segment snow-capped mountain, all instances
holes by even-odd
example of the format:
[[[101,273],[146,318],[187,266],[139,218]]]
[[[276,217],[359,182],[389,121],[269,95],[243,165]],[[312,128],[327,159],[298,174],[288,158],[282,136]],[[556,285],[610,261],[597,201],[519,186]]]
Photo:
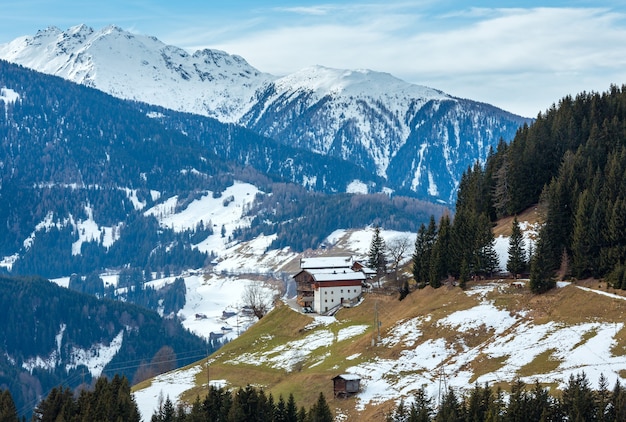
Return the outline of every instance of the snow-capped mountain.
[[[257,93],[257,100],[240,121],[244,126],[284,143],[339,158],[373,170],[395,190],[447,203],[453,203],[462,173],[477,160],[485,161],[491,146],[495,147],[500,139],[511,140],[520,126],[528,120],[486,104],[452,97],[438,90],[407,83],[388,74],[366,70],[353,71],[332,69],[316,66],[301,71],[269,83],[264,90]]]
[[[248,106],[255,91],[275,77],[260,72],[248,64],[243,58],[217,50],[199,50],[192,54],[180,48],[166,45],[154,37],[130,33],[112,25],[97,31],[84,25],[78,25],[65,31],[52,27],[38,31],[36,35],[20,37],[9,43],[0,46],[0,57],[44,73],[59,76],[74,82],[97,88],[119,98],[136,100],[158,105],[175,110],[211,116],[223,121],[236,121]]]
[[[64,31],[54,27],[40,31],[34,36],[25,36],[0,46],[0,58],[99,89],[118,97],[137,100],[175,110],[210,116],[225,122],[236,122],[287,145],[303,148],[352,162],[386,179],[388,187],[399,192],[452,204],[462,173],[477,160],[483,160],[500,139],[511,140],[518,127],[529,120],[488,105],[452,97],[437,90],[404,82],[388,74],[366,70],[340,70],[316,66],[279,78],[253,68],[243,58],[220,51],[205,49],[191,54],[180,48],[166,45],[153,37],[133,34],[112,25],[97,31],[81,24]]]

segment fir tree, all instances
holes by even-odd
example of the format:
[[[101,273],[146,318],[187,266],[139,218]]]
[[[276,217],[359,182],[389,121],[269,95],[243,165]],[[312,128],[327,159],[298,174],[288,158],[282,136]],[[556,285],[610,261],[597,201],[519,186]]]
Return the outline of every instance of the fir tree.
[[[437,234],[437,230],[434,216],[432,214],[427,228],[424,224],[421,225],[416,237],[415,248],[413,256],[413,276],[418,288],[424,288],[430,279],[430,263],[432,250]]]
[[[537,248],[533,256],[531,263],[531,267],[529,284],[532,292],[537,294],[546,292],[556,286],[552,264],[546,256],[549,252],[550,239],[546,237],[546,233],[542,230],[537,244]]]
[[[331,411],[326,401],[324,394],[320,391],[317,402],[311,408],[307,415],[307,422],[333,422],[333,416]]]
[[[9,390],[2,390],[0,393],[0,422],[18,422],[19,420],[16,407],[12,397]]]
[[[512,225],[511,235],[509,241],[507,267],[507,271],[513,274],[514,278],[517,279],[517,275],[525,269],[526,265],[526,253],[524,249],[523,237],[517,217],[515,215]]]
[[[377,279],[380,288],[380,280],[386,273],[385,243],[380,233],[380,226],[375,226],[373,235],[368,254],[368,266],[376,271]]]

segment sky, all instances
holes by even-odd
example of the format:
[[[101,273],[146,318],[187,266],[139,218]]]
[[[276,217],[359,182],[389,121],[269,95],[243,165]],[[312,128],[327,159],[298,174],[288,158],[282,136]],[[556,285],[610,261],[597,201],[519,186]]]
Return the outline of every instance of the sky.
[[[113,24],[131,32],[155,36],[163,42],[192,51],[203,48],[218,49],[241,56],[261,71],[281,76],[315,64],[342,69],[368,69],[389,73],[408,82],[435,88],[454,96],[488,103],[526,117],[535,117],[565,96],[586,92],[605,92],[614,84],[626,84],[626,4],[621,0],[522,1],[510,2],[443,0],[354,0],[321,2],[310,1],[233,0],[225,1],[187,0],[183,1],[139,0],[1,0],[0,44],[51,26],[64,30],[81,23],[97,29]]]

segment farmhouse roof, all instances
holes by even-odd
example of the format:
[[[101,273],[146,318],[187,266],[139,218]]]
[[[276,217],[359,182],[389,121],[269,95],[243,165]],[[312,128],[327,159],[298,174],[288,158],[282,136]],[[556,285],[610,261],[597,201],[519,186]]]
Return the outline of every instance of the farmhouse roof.
[[[333,257],[324,257],[302,258],[300,261],[300,269],[311,269],[334,268],[349,268],[352,264],[352,257],[348,256],[337,256]]]
[[[354,280],[365,280],[366,276],[361,272],[354,271],[350,269],[344,269],[335,271],[331,271],[327,270],[307,270],[312,276],[315,281],[331,281]]]

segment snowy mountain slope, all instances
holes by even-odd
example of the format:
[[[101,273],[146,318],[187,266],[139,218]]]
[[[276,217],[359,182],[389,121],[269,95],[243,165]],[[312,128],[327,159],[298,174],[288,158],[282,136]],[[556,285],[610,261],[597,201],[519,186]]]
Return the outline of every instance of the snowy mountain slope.
[[[112,25],[97,31],[82,25],[63,31],[53,27],[0,46],[0,58],[97,88],[121,98],[134,99],[176,110],[211,116],[225,122],[236,122],[285,144],[344,159],[386,178],[391,189],[431,200],[453,203],[460,176],[476,160],[485,160],[491,146],[495,146],[500,139],[511,140],[518,127],[529,120],[487,105],[452,97],[437,90],[404,82],[388,74],[366,70],[341,70],[315,66],[278,78],[254,69],[243,58],[208,49],[190,54],[180,48],[165,45],[153,37],[132,34]]]
[[[75,82],[97,88],[120,98],[138,100],[176,110],[182,110],[215,117],[224,121],[235,121],[243,113],[256,89],[274,77],[262,73],[250,66],[243,58],[216,50],[203,50],[190,54],[182,49],[164,44],[153,37],[133,34],[115,26],[108,26],[97,31],[84,25],[79,25],[64,31],[52,26],[32,36],[25,36],[0,46],[0,57],[44,73],[56,75]]]
[[[500,139],[511,140],[520,125],[528,120],[501,110],[489,105],[452,97],[436,90],[407,83],[388,74],[365,70],[355,71],[331,69],[317,66],[308,68],[270,83],[264,91],[258,94],[258,101],[242,119],[244,125],[262,134],[285,143],[343,159],[374,170],[396,190],[447,203],[454,203],[456,190],[463,172],[477,160],[485,161],[491,147],[495,147]]]
[[[304,323],[298,335],[280,343],[285,333],[266,333],[255,331],[253,340],[242,337],[242,344],[254,344],[247,349],[236,340],[210,357],[211,370],[218,376],[210,382],[234,388],[248,366],[260,367],[271,374],[271,387],[258,378],[255,383],[271,392],[275,385],[283,392],[287,385],[297,385],[300,379],[306,379],[306,386],[293,388],[319,389],[332,396],[332,377],[342,372],[361,376],[361,389],[354,400],[332,400],[330,404],[335,414],[344,416],[341,420],[378,420],[381,407],[390,411],[402,399],[411,402],[413,393],[423,386],[437,406],[441,387],[452,388],[461,394],[476,385],[507,385],[518,379],[531,386],[536,380],[562,388],[571,376],[585,372],[592,386],[597,386],[602,374],[610,385],[624,382],[624,357],[620,347],[622,322],[615,322],[605,316],[581,314],[576,321],[555,319],[550,321],[537,317],[546,306],[559,307],[558,301],[591,301],[616,309],[625,307],[624,297],[580,286],[564,284],[554,293],[556,302],[552,305],[528,303],[524,292],[510,287],[506,281],[474,285],[464,293],[460,289],[414,292],[409,298],[412,309],[395,321],[399,306],[396,298],[373,297],[337,317],[311,317]],[[194,366],[157,377],[150,386],[134,393],[145,420],[154,412],[160,395],[176,402],[183,392],[207,382],[189,377],[204,366],[202,361]],[[373,311],[375,301],[383,322],[380,341],[370,347],[370,341],[376,334],[371,322],[363,323],[363,315]],[[505,303],[522,299],[527,304],[524,309],[507,309]],[[278,317],[303,318],[282,307]],[[543,369],[541,373],[528,373],[535,365]],[[434,303],[424,308],[425,300]],[[549,365],[542,364],[546,356]]]

